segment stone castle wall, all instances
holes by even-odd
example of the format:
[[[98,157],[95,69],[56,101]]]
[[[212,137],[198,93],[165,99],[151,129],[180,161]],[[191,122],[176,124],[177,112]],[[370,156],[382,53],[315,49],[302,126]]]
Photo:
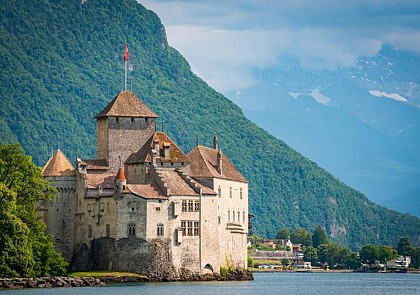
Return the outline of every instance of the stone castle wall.
[[[98,159],[103,158],[107,160],[112,172],[116,173],[120,164],[119,155],[123,162],[133,153],[137,152],[155,132],[156,127],[155,118],[108,117],[106,118],[98,118],[97,129],[97,155]]]
[[[53,177],[44,177],[55,187],[56,187],[59,193],[58,197],[51,203],[46,206],[46,210],[44,213],[44,219],[47,225],[48,223],[47,232],[48,234],[52,234],[55,240],[56,249],[61,253],[66,261],[70,261],[73,253],[74,239],[74,216],[76,184],[76,176],[55,176]]]

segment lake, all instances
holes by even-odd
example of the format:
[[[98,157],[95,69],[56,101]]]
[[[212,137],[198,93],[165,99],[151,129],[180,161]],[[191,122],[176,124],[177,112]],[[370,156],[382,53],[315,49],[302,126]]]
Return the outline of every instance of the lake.
[[[40,294],[79,295],[109,295],[113,294],[136,295],[148,294],[171,295],[186,295],[209,294],[215,295],[262,294],[337,294],[344,295],[375,294],[415,294],[420,295],[420,274],[364,273],[254,273],[255,280],[248,282],[197,282],[167,283],[137,283],[109,285],[105,287],[93,287],[71,288],[8,290],[0,291],[0,295],[8,294],[36,295]]]

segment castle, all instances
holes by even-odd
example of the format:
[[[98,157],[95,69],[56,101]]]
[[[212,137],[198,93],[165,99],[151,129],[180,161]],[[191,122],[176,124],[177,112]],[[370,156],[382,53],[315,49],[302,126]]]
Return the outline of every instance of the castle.
[[[218,273],[221,267],[247,268],[248,196],[248,182],[218,147],[218,137],[214,136],[212,148],[198,145],[186,155],[165,132],[156,132],[156,120],[158,116],[151,110],[131,91],[122,91],[96,116],[97,132],[97,159],[77,159],[75,168],[59,149],[43,167],[43,175],[59,190],[59,196],[54,202],[42,205],[42,214],[47,226],[47,231],[53,235],[57,248],[69,263],[71,271],[102,270],[130,271],[160,277],[175,276],[184,271],[202,274],[208,272]]]

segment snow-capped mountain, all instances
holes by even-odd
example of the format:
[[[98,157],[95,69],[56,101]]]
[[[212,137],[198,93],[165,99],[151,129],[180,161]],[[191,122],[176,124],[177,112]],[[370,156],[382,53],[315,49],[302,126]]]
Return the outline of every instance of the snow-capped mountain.
[[[420,208],[410,205],[415,198],[411,192],[409,201],[404,201],[405,192],[414,191],[420,187],[420,70],[420,55],[396,50],[388,46],[384,46],[380,53],[373,57],[359,59],[354,67],[339,70],[335,72],[308,72],[296,65],[280,68],[275,68],[258,73],[260,82],[251,88],[228,94],[230,98],[243,108],[245,115],[256,123],[326,169],[346,183],[360,190],[373,200],[389,207],[420,216]]]

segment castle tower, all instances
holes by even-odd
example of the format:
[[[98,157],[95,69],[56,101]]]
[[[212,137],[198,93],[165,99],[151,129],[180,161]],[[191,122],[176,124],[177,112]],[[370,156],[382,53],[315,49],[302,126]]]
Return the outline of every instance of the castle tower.
[[[123,163],[133,153],[137,152],[155,132],[157,115],[152,111],[131,91],[122,91],[95,117],[97,120],[97,159],[105,159],[108,163],[111,172],[117,173],[119,166],[119,155]]]
[[[121,197],[123,191],[126,189],[127,179],[125,175],[124,168],[122,164],[121,162],[120,167],[114,181],[115,185],[116,196],[119,197]]]
[[[43,177],[47,180],[55,187],[56,187],[59,193],[58,197],[51,203],[43,204],[44,219],[47,225],[47,233],[54,235],[57,250],[62,253],[66,261],[70,261],[73,253],[74,239],[74,214],[75,202],[76,180],[76,172],[74,167],[62,152],[58,149],[54,155],[49,160],[43,168]]]

